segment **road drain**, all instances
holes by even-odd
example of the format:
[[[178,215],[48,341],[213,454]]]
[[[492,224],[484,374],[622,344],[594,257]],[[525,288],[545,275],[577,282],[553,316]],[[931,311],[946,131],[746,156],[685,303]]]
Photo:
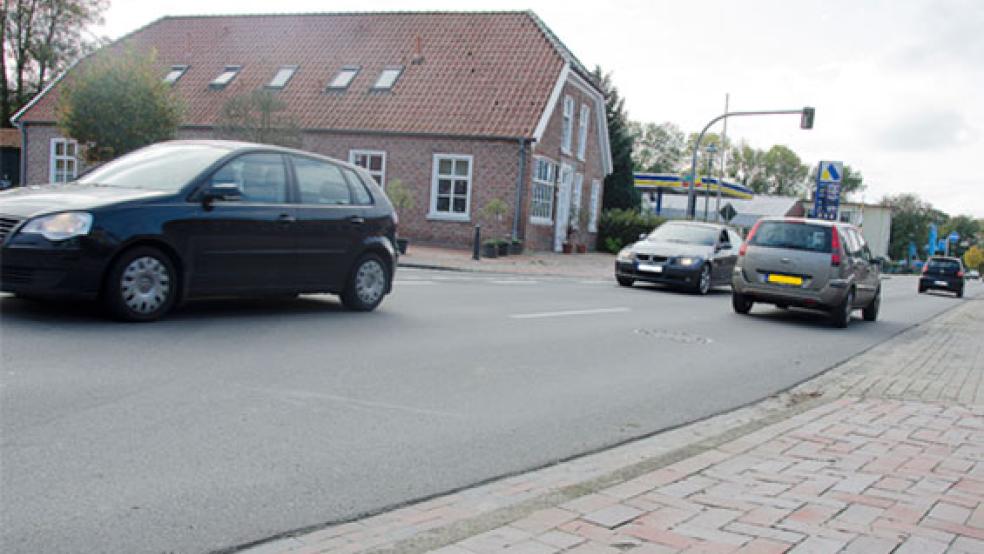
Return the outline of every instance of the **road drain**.
[[[634,332],[639,335],[686,344],[708,344],[714,341],[710,338],[683,332],[660,329],[636,329]]]

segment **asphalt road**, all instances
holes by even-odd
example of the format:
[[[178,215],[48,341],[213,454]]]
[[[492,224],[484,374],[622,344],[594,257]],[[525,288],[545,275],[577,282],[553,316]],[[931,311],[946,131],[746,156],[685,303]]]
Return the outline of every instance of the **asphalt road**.
[[[849,330],[832,329],[821,315],[757,306],[749,318],[733,314],[727,289],[702,297],[647,286],[625,289],[608,282],[400,270],[394,294],[374,314],[345,313],[333,296],[313,296],[291,301],[229,301],[192,304],[161,323],[129,325],[102,321],[86,306],[40,305],[0,295],[0,551],[7,553],[110,552],[205,552],[239,545],[293,529],[335,521],[569,457],[745,404],[790,386],[962,301],[947,294],[917,294],[914,277],[887,279],[881,321],[867,324],[857,314]],[[968,296],[982,294],[984,284],[969,283]]]

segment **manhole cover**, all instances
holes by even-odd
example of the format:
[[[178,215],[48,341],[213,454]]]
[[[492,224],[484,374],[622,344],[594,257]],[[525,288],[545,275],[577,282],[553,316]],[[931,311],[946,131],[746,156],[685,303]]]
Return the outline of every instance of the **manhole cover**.
[[[634,332],[639,335],[686,344],[709,344],[713,340],[709,338],[684,332],[661,329],[636,329]]]

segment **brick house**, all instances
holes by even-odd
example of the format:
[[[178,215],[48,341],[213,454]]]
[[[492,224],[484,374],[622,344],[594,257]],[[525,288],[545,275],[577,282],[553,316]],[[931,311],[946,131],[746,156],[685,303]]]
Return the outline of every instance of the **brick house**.
[[[94,55],[112,55],[124,48],[155,50],[162,76],[185,101],[186,111],[178,138],[211,138],[222,106],[231,98],[261,88],[276,92],[301,128],[304,149],[368,167],[384,187],[395,178],[411,188],[416,206],[401,214],[400,233],[414,241],[463,247],[470,244],[474,224],[482,224],[484,237],[520,236],[534,250],[558,249],[572,228],[577,242],[593,245],[605,176],[612,170],[603,94],[586,69],[534,13],[524,12],[418,12],[164,17],[132,33]],[[69,69],[11,119],[22,131],[22,182],[30,184],[70,181],[80,170],[79,145],[58,133],[54,115],[60,81],[73,78]],[[510,211],[498,221],[484,215],[483,208],[496,197],[507,204]]]

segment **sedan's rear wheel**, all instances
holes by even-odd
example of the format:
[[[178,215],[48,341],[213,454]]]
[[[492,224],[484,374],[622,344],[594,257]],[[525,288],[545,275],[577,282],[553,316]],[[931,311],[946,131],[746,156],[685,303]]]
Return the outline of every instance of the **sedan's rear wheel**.
[[[174,265],[169,256],[155,247],[137,247],[126,252],[114,262],[110,270],[103,293],[103,299],[111,315],[121,320],[143,322],[159,319],[172,308],[177,297],[177,283]]]
[[[355,265],[345,289],[340,296],[344,307],[354,311],[372,311],[380,304],[389,287],[390,275],[386,265],[377,254],[366,254],[359,259]]]
[[[751,299],[744,295],[733,291],[732,298],[732,303],[734,311],[739,314],[748,314],[750,311],[754,303]]]

